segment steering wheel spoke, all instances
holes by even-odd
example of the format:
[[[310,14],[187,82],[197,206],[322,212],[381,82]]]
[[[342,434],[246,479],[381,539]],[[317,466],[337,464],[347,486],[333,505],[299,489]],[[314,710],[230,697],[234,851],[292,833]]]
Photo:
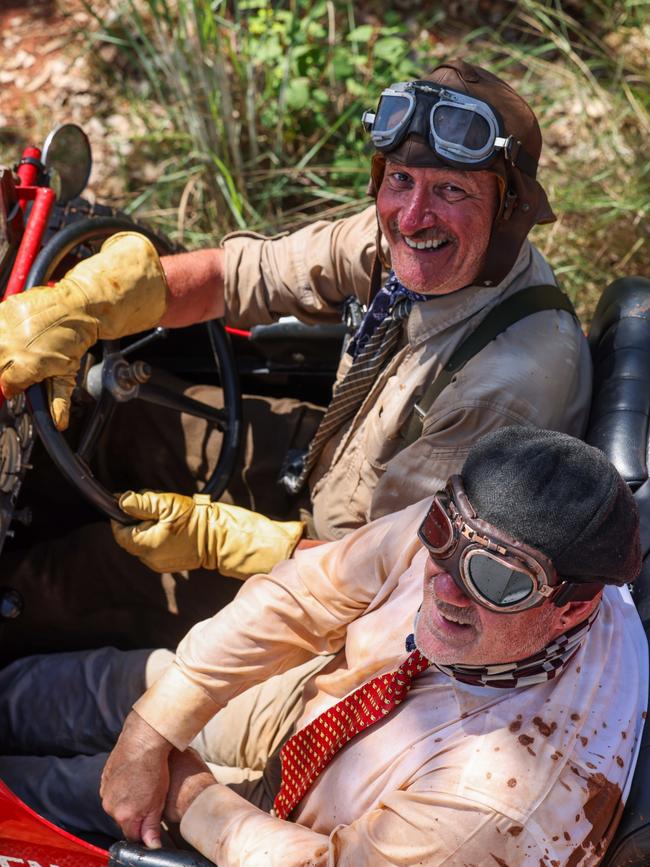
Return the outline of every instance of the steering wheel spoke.
[[[223,409],[218,409],[206,403],[197,400],[183,393],[185,384],[178,380],[176,387],[170,387],[171,377],[164,376],[164,385],[159,374],[153,373],[150,381],[142,384],[138,388],[137,399],[170,409],[178,413],[185,413],[205,420],[214,423],[221,432],[226,432],[229,427],[228,413]]]

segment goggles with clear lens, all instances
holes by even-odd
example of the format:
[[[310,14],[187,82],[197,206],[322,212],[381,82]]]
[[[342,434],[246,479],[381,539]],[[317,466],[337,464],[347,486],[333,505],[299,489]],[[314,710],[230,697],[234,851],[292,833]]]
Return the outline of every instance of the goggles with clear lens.
[[[482,606],[493,611],[513,613],[540,605],[555,594],[563,583],[550,560],[541,552],[516,540],[487,522],[476,517],[463,486],[461,476],[451,477],[446,490],[437,494],[418,531],[418,535],[434,562],[448,572],[461,590]]]
[[[500,152],[504,152],[506,160],[534,178],[536,173],[536,162],[513,136],[506,135],[499,115],[488,103],[464,93],[427,81],[412,81],[393,84],[382,92],[376,112],[366,111],[361,119],[377,150],[387,152],[395,149],[408,134],[417,133],[423,137],[437,156],[451,166],[467,169],[479,169],[489,164]]]

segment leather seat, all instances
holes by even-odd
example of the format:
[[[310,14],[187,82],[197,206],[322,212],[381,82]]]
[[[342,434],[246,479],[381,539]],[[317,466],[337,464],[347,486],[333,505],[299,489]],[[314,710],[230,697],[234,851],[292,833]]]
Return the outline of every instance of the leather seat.
[[[586,440],[604,451],[635,493],[641,516],[641,539],[644,561],[641,574],[632,586],[632,594],[650,644],[650,485],[648,467],[648,453],[650,438],[650,280],[640,277],[618,279],[608,286],[600,300],[590,328],[589,339],[594,369],[594,393]],[[619,827],[602,863],[603,867],[643,867],[650,864],[650,725],[646,724],[631,787]]]

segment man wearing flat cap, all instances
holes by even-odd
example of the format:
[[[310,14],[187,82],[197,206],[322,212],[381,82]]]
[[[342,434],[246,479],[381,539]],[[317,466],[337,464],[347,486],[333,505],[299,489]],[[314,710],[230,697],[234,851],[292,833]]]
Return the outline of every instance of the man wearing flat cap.
[[[157,845],[160,814],[179,823],[183,837],[221,867],[408,865],[596,865],[612,839],[630,784],[647,704],[648,662],[645,635],[626,586],[640,571],[638,512],[630,490],[600,451],[564,434],[517,425],[485,435],[470,451],[461,470],[434,496],[327,545],[301,551],[268,574],[250,578],[232,605],[190,630],[169,667],[135,705],[106,767],[102,788],[104,804],[129,838]],[[51,668],[60,717],[54,727],[32,718],[35,696],[27,688],[21,714],[10,717],[0,699],[1,739],[13,739],[14,751],[54,749],[58,731],[61,755],[76,737],[86,756],[59,760],[63,779],[74,780],[74,767],[105,758],[91,754],[113,739],[116,713],[138,697],[125,654],[109,650],[72,655],[88,694],[80,712],[52,657],[19,661],[0,673],[0,697],[28,678],[35,667]],[[292,694],[274,695],[266,688],[269,676],[314,655],[336,654],[326,669]],[[38,799],[53,788],[52,774],[38,774],[46,759],[0,759],[0,775]],[[87,812],[85,826],[112,832],[92,792],[76,792],[61,790],[55,807]]]
[[[336,322],[348,298],[369,307],[341,362],[334,398],[326,415],[305,403],[245,398],[246,453],[221,504],[156,492],[124,494],[120,506],[140,524],[115,530],[115,539],[141,563],[115,547],[105,526],[89,526],[72,537],[3,558],[12,584],[25,596],[25,613],[4,632],[14,654],[39,648],[39,636],[46,636],[46,649],[91,646],[110,641],[126,647],[175,642],[195,620],[214,610],[216,589],[208,594],[205,581],[182,581],[170,572],[205,569],[242,579],[290,555],[304,534],[328,541],[433,493],[462,463],[472,443],[482,434],[509,424],[530,424],[582,436],[588,415],[592,374],[586,341],[566,299],[559,298],[552,269],[526,237],[533,226],[555,219],[536,174],[542,143],[538,122],[528,104],[497,76],[461,60],[449,60],[421,80],[393,84],[381,93],[376,110],[363,115],[374,149],[370,190],[377,203],[355,216],[334,222],[319,221],[284,237],[266,238],[244,231],[229,236],[219,248],[158,259],[148,241],[129,233],[109,239],[100,253],[76,266],[59,284],[7,300],[0,308],[0,386],[7,396],[48,377],[52,413],[59,428],[67,425],[71,389],[82,354],[95,342],[158,325],[180,326],[222,315],[232,325],[246,326],[293,314],[306,323]],[[164,427],[164,419],[147,426],[142,416],[116,434],[115,451],[134,463],[133,487],[146,486],[146,456],[135,465],[145,434]],[[534,289],[538,311],[521,310],[479,351],[465,352],[468,342],[495,313]],[[193,471],[202,465],[207,432],[184,419],[188,463]],[[169,461],[169,490],[180,489],[189,479]],[[50,575],[47,607],[40,604],[45,564]],[[287,450],[301,458],[284,467],[282,485],[277,481]],[[302,506],[309,511],[308,528],[300,518]],[[464,351],[466,363],[449,370]],[[136,587],[140,604],[128,603]]]

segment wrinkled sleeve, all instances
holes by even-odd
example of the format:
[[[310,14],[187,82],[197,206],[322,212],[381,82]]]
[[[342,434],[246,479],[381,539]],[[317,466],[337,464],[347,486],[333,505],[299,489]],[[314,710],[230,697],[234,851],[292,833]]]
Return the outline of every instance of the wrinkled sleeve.
[[[273,322],[283,315],[292,315],[307,323],[339,322],[341,302],[355,293],[365,302],[368,290],[376,243],[377,224],[374,205],[354,216],[331,222],[319,221],[284,236],[268,238],[249,232],[237,232],[226,237],[223,242],[225,253],[225,294],[226,320],[230,325],[248,326]]]
[[[537,826],[533,823],[530,829],[479,803],[418,787],[389,793],[377,809],[367,812],[351,825],[339,825],[328,835],[314,832],[300,825],[271,817],[222,786],[206,789],[187,811],[180,828],[184,838],[220,867],[358,867],[365,864],[374,867],[428,867],[494,864],[538,865],[546,862],[544,848],[537,839]]]
[[[318,655],[334,653],[343,646],[348,624],[360,616],[380,589],[391,571],[395,576],[407,567],[417,545],[415,530],[424,504],[418,504],[394,516],[389,516],[359,529],[340,541],[297,552],[293,559],[280,563],[270,574],[253,576],[242,587],[234,601],[211,618],[196,625],[180,643],[173,663],[134,706],[137,713],[178,749],[184,750],[194,737],[222,706],[249,687]],[[412,546],[391,544],[390,539],[404,536],[412,541]]]

